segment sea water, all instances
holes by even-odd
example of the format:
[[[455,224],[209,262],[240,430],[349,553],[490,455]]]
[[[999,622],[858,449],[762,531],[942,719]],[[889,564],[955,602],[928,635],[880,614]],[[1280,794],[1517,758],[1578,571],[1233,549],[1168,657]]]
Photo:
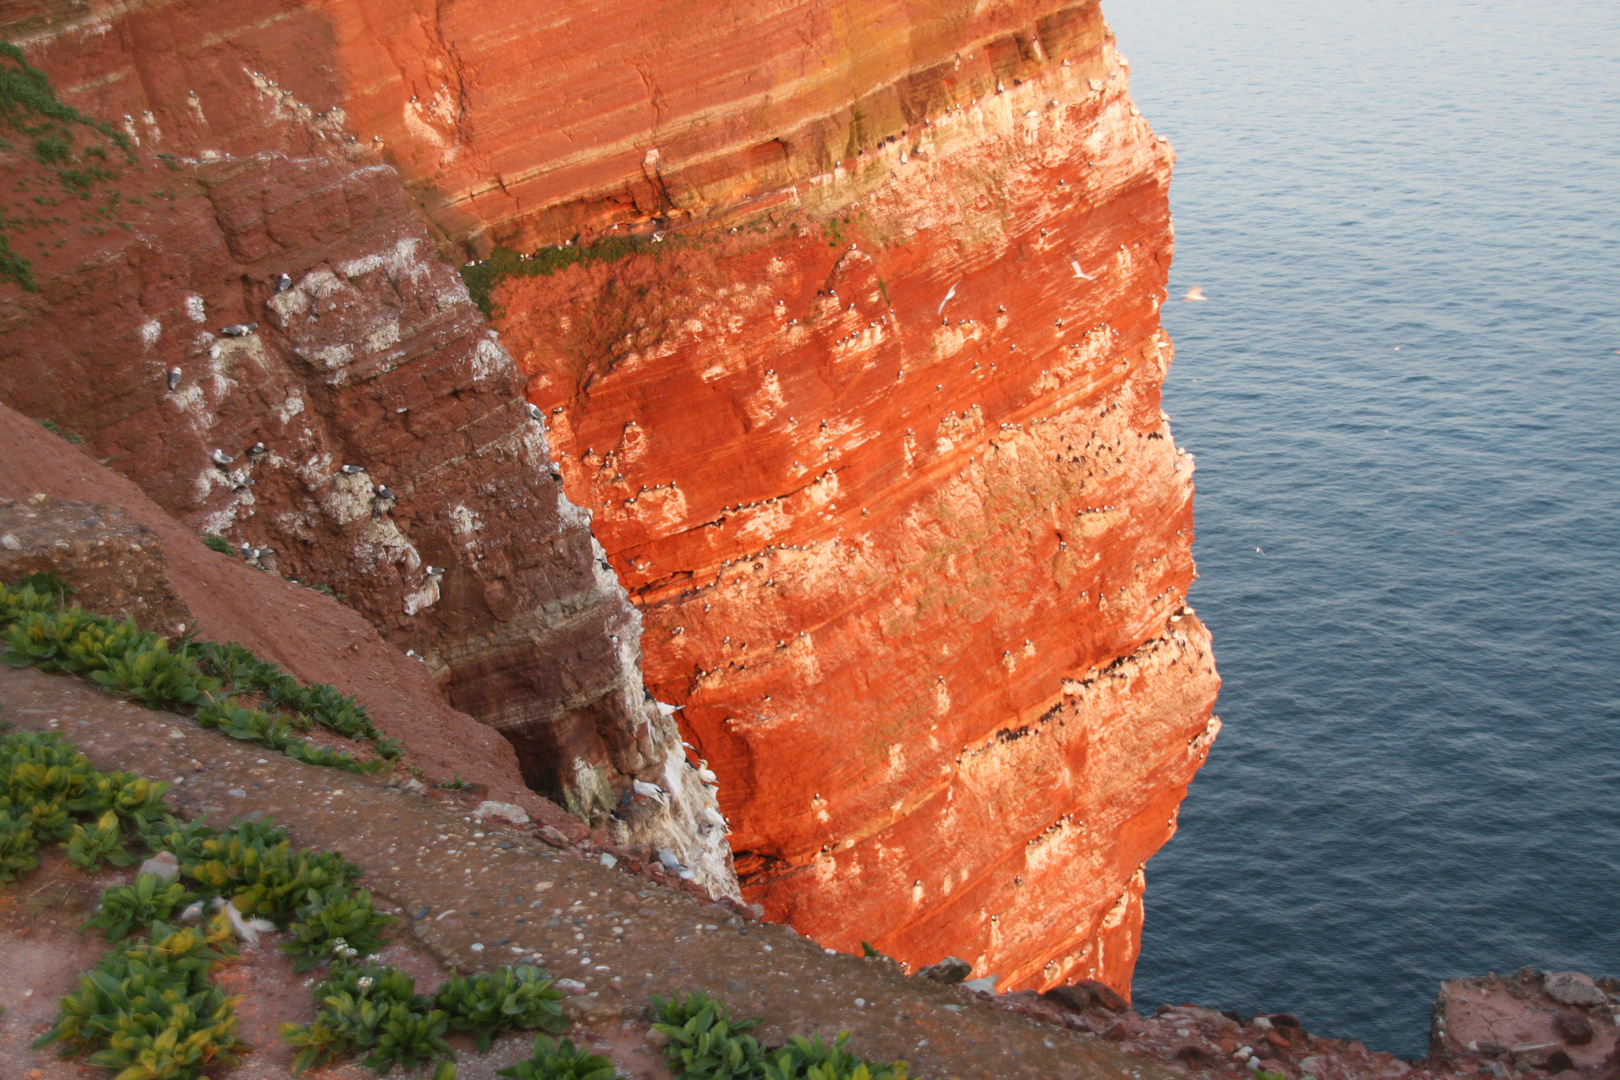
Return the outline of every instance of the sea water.
[[[1441,979],[1523,966],[1620,975],[1620,2],[1612,0],[1355,0],[1105,0],[1141,111],[1179,153],[1171,193],[1177,245],[1164,321],[1178,346],[1165,397],[1179,445],[1197,454],[1196,608],[1214,632],[1225,728],[1184,803],[1178,835],[1148,865],[1145,931],[1135,999],[1297,1013],[1308,1029],[1413,1056],[1426,1051],[1429,1007]],[[1200,285],[1208,302],[1178,299]]]

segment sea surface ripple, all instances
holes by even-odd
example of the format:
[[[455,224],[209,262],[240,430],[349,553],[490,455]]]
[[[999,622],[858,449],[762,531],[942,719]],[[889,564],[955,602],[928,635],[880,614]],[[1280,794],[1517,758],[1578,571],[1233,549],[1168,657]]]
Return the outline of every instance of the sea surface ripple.
[[[1106,0],[1139,108],[1180,155],[1171,191],[1178,245],[1164,320],[1178,346],[1165,397],[1179,444],[1197,454],[1197,609],[1214,631],[1225,729],[1183,806],[1179,833],[1148,866],[1147,927],[1134,989],[1139,1008],[1167,1001],[1299,1014],[1308,1029],[1412,1056],[1426,1051],[1429,1003],[1443,978],[1523,966],[1620,975],[1620,41],[1620,5],[1610,0],[1307,3],[1273,0]],[[1208,303],[1178,299],[1198,284]]]

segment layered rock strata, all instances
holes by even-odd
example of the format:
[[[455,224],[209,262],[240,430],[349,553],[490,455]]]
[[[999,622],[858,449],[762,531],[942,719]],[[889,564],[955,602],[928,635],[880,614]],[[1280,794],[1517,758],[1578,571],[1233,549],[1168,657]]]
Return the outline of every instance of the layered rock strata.
[[[842,948],[867,940],[911,963],[955,951],[1016,987],[1091,975],[1126,990],[1137,947],[1143,862],[1173,832],[1176,806],[1217,728],[1207,633],[1181,602],[1191,578],[1191,459],[1175,450],[1157,395],[1172,350],[1156,321],[1172,245],[1166,194],[1171,155],[1128,103],[1125,72],[1096,4],[811,4],[690,11],[605,4],[528,9],[337,0],[322,8],[195,2],[61,22],[29,39],[41,62],[68,77],[80,105],[127,117],[131,134],[189,147],[201,177],[274,147],[272,174],[301,158],[357,179],[386,158],[428,211],[441,243],[548,249],[494,291],[497,323],[549,422],[571,499],[596,515],[597,539],[647,617],[646,677],[716,773],[749,891],[775,916]],[[267,322],[258,337],[284,351],[331,443],[312,490],[285,482],[300,527],[342,553],[288,569],[365,566],[338,584],[398,642],[428,652],[453,701],[512,732],[542,720],[577,800],[638,774],[676,784],[688,772],[637,743],[637,710],[657,722],[617,654],[634,655],[634,637],[598,618],[582,524],[547,487],[549,467],[510,402],[504,353],[450,309],[421,232],[338,228],[290,260],[307,231],[270,228],[280,195],[214,200],[223,235],[265,236],[208,272],[232,283],[207,309]],[[423,487],[365,515],[335,470],[346,461]],[[191,521],[271,522],[261,489],[250,520],[228,496],[192,484]],[[382,193],[343,198],[356,221],[393,200]],[[297,284],[286,302],[268,290],[285,263]],[[390,520],[414,553],[371,539]],[[426,563],[451,567],[433,595]]]
[[[392,168],[336,143],[323,143],[313,122],[248,86],[263,111],[260,143],[300,144],[307,157],[272,148],[241,158],[212,149],[206,134],[143,121],[82,196],[64,188],[51,168],[14,145],[7,168],[23,186],[86,220],[76,231],[45,220],[11,232],[11,243],[29,258],[38,291],[0,283],[0,400],[30,417],[53,421],[196,531],[225,537],[263,567],[340,594],[399,647],[425,656],[448,702],[508,736],[528,784],[628,842],[664,846],[717,893],[736,891],[724,834],[711,823],[715,799],[685,760],[676,726],[645,691],[639,665],[640,621],[591,538],[588,517],[564,497],[541,424],[524,405],[522,378],[434,247]],[[158,62],[134,31],[149,12],[118,19],[99,37],[80,26],[32,44],[55,76],[118,73],[113,61]],[[117,79],[122,107],[86,92],[76,102],[89,113],[151,115]],[[85,161],[100,138],[88,123],[65,134]],[[661,787],[658,798],[634,798],[635,779]],[[106,40],[128,36],[131,53],[107,55]]]
[[[745,891],[772,914],[839,948],[870,944],[914,964],[954,952],[1015,987],[1093,976],[1125,990],[1138,948],[1143,863],[1173,832],[1177,805],[1219,725],[1208,714],[1217,686],[1206,631],[1182,603],[1192,576],[1192,459],[1175,449],[1158,397],[1172,350],[1156,319],[1172,248],[1166,193],[1172,156],[1128,103],[1123,66],[1097,20],[1014,86],[968,64],[985,43],[962,42],[964,97],[981,71],[990,92],[918,120],[835,169],[765,198],[769,211],[733,211],[726,231],[681,226],[625,256],[507,280],[494,293],[498,324],[551,422],[571,496],[596,514],[595,532],[647,617],[647,677],[659,697],[684,704],[683,727],[718,775]]]

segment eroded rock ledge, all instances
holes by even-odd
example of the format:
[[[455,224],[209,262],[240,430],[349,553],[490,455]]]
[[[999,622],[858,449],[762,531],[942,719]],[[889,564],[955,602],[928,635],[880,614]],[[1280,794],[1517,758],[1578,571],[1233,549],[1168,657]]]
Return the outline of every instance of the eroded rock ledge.
[[[842,948],[866,938],[913,964],[960,952],[1016,987],[1092,975],[1126,991],[1137,948],[1143,863],[1174,830],[1175,808],[1217,729],[1208,636],[1183,603],[1191,578],[1191,458],[1176,450],[1158,400],[1171,349],[1157,321],[1172,245],[1166,193],[1172,156],[1128,102],[1125,70],[1096,3],[795,4],[719,18],[658,18],[622,2],[533,10],[473,2],[434,9],[364,0],[305,7],[255,1],[39,10],[11,29],[77,106],[121,124],[145,163],[128,171],[118,226],[36,251],[42,293],[0,293],[4,401],[64,425],[186,523],[262,549],[283,574],[330,584],[399,647],[424,654],[450,702],[509,734],[531,781],[590,817],[675,844],[717,882],[728,874],[724,825],[637,668],[639,625],[618,580],[646,615],[645,678],[719,777],[749,889],[775,916]],[[435,251],[582,242],[617,233],[647,240],[626,258],[504,284],[495,340]],[[548,418],[560,468],[523,397]],[[664,789],[639,804],[632,780]]]

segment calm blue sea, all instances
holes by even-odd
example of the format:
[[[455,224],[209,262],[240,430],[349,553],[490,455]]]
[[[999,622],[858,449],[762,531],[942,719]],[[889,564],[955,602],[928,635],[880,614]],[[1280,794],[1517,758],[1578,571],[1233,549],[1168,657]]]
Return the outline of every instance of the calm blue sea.
[[[1147,927],[1135,991],[1142,1007],[1164,1000],[1299,1014],[1309,1029],[1413,1056],[1426,1050],[1428,1010],[1441,979],[1526,965],[1620,975],[1620,4],[1612,0],[1340,0],[1105,0],[1142,112],[1179,152],[1172,196],[1178,238],[1171,297],[1202,285],[1208,303],[1170,302],[1163,315],[1179,350],[1165,393],[1179,443],[1198,455],[1196,607],[1215,633],[1225,729],[1183,808],[1179,835],[1148,866]]]

